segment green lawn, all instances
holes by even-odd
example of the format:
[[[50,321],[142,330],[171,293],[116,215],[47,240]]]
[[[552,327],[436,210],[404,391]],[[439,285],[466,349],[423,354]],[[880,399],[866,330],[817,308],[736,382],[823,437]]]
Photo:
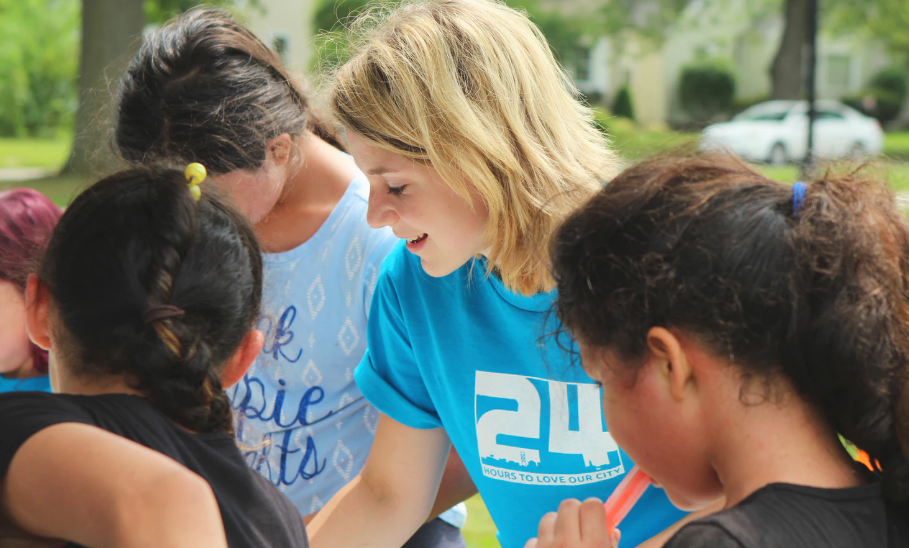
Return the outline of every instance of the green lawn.
[[[886,134],[885,140],[884,151],[885,156],[894,160],[909,161],[909,132],[890,132]]]
[[[652,154],[693,145],[696,141],[698,134],[640,129],[627,120],[613,119],[608,121],[614,147],[630,162]],[[55,139],[22,139],[0,138],[0,168],[38,167],[55,168],[63,165],[70,151],[71,143],[68,135]],[[877,160],[878,169],[896,191],[909,191],[909,132],[891,132],[886,135],[884,159]],[[44,193],[61,206],[68,204],[84,184],[79,178],[65,176],[32,180],[20,183],[0,181],[0,190],[20,186],[28,186]],[[794,182],[798,177],[798,169],[794,166],[760,166],[761,171],[770,177],[783,182]]]
[[[614,148],[618,150],[625,159],[634,161],[650,155],[679,148],[684,149],[693,146],[696,142],[698,134],[669,131],[652,131],[638,128],[626,120],[613,120],[607,121]],[[886,134],[884,156],[873,161],[871,169],[880,176],[886,178],[893,189],[897,191],[909,191],[909,132],[892,132]],[[793,165],[781,166],[772,166],[762,165],[758,168],[769,177],[782,182],[795,182],[799,175],[799,168]]]
[[[56,176],[46,178],[29,180],[22,182],[8,182],[0,181],[0,191],[13,188],[22,187],[34,188],[47,196],[59,206],[64,207],[70,203],[75,197],[87,184],[83,179],[73,176]]]
[[[467,544],[468,548],[501,548],[496,538],[496,528],[480,496],[476,495],[467,501],[468,513],[468,517],[467,522],[462,532]]]
[[[883,178],[888,182],[892,189],[898,192],[905,192],[909,191],[909,163],[905,162],[899,162],[888,159],[878,159],[869,165],[866,169],[870,170],[871,173]],[[759,166],[759,168],[766,176],[782,182],[794,182],[798,180],[799,170],[796,166]]]
[[[697,141],[698,134],[667,131],[637,130],[630,132],[622,130],[626,128],[615,127],[612,136],[612,146],[626,159],[632,161],[655,154],[679,148],[683,149],[693,146]]]
[[[0,138],[0,168],[12,168],[45,167],[55,168],[64,165],[70,153],[72,141],[69,135],[54,139],[26,139]]]

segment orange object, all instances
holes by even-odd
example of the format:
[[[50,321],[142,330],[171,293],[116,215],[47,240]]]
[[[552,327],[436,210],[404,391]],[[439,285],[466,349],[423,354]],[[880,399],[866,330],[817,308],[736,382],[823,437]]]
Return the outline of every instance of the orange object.
[[[652,479],[635,465],[604,503],[606,514],[607,526],[611,536],[617,527],[651,484]]]
[[[865,465],[868,469],[873,471],[874,468],[871,462],[870,457],[867,453],[861,450],[857,450],[857,454],[856,455],[855,460]]]

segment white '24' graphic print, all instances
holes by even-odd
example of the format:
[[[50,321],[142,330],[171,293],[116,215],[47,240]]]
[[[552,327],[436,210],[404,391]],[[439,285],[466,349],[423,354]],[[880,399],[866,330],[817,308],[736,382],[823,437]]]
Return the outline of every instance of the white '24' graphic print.
[[[510,374],[477,371],[475,381],[475,412],[477,439],[483,474],[492,478],[516,483],[550,485],[578,485],[608,480],[625,472],[619,449],[603,423],[600,390],[596,384],[569,383]]]

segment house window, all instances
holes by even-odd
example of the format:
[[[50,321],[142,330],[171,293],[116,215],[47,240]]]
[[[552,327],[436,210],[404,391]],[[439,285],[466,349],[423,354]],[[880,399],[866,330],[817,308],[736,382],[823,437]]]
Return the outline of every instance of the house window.
[[[851,58],[847,55],[837,54],[832,54],[827,56],[826,63],[827,67],[826,74],[826,80],[829,87],[841,90],[848,89],[850,81]]]
[[[576,81],[586,81],[590,80],[591,54],[591,48],[583,46],[577,48],[576,52],[574,77]]]

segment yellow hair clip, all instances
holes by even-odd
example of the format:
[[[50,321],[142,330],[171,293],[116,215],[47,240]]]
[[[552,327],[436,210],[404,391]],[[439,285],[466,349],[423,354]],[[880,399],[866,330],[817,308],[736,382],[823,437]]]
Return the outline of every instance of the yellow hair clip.
[[[195,201],[199,201],[201,197],[201,189],[199,185],[207,178],[207,170],[202,164],[194,162],[186,166],[185,175],[187,179],[190,192],[195,200]]]

